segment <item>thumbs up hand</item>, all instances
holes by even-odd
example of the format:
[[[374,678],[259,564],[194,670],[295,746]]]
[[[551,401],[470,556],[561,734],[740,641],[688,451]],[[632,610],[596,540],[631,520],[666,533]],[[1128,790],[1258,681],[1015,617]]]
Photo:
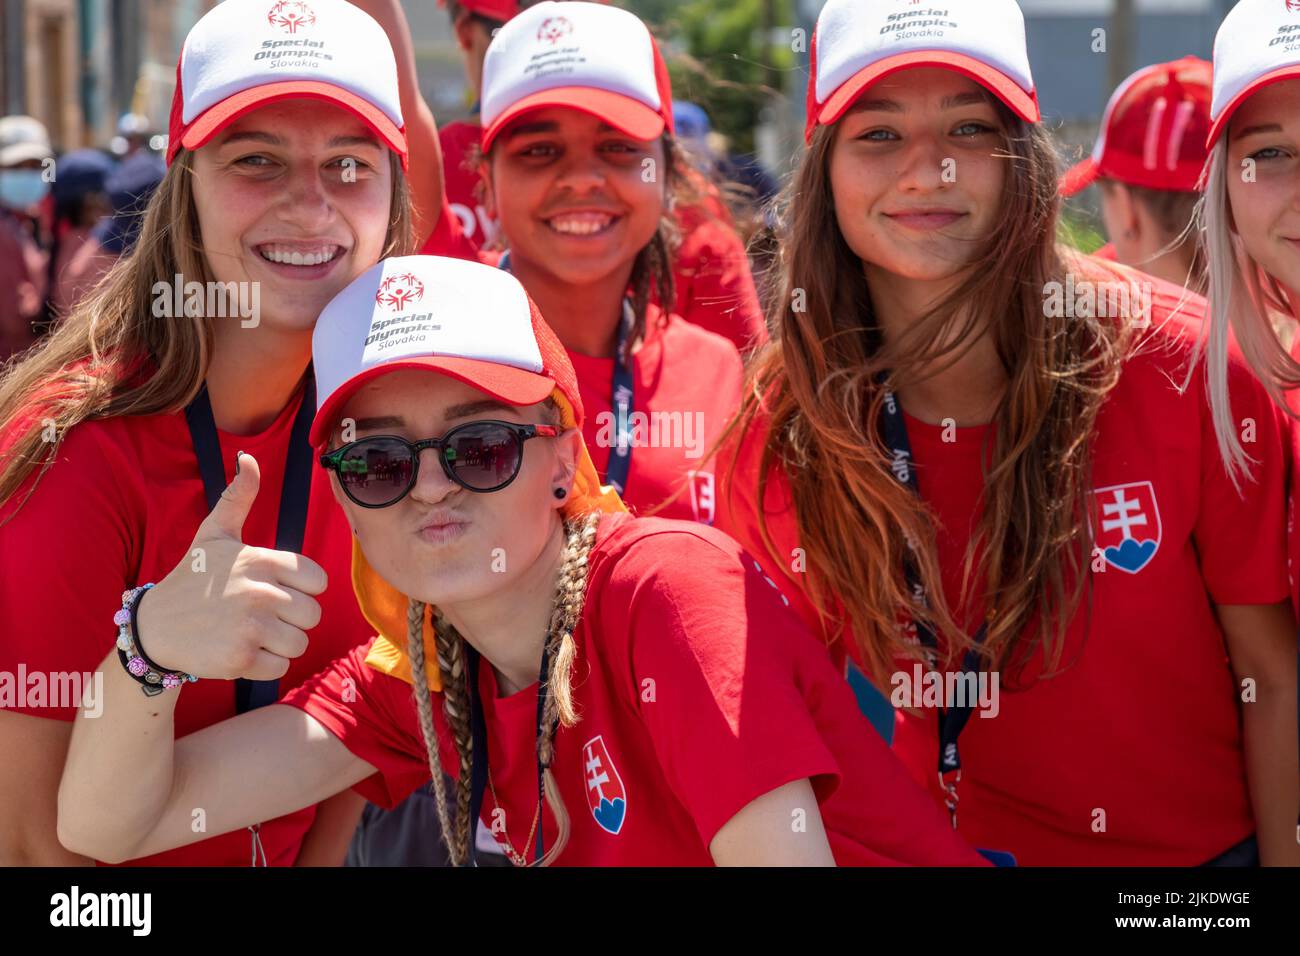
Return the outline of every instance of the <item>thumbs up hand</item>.
[[[270,680],[284,677],[291,660],[303,654],[309,641],[305,632],[319,624],[322,609],[315,598],[327,588],[327,575],[320,565],[301,554],[243,545],[242,528],[260,489],[260,469],[253,456],[240,453],[234,478],[198,529],[190,549],[173,570],[141,599],[137,616],[137,641],[150,658],[166,670],[181,671],[203,678]]]

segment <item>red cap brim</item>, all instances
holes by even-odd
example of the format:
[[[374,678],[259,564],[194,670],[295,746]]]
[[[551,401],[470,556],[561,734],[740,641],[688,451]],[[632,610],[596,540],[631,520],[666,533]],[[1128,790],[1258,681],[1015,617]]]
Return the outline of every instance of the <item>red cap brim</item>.
[[[399,360],[368,368],[349,379],[332,393],[316,414],[311,427],[310,440],[313,447],[320,448],[328,441],[344,405],[363,385],[391,372],[404,369],[418,369],[442,374],[475,388],[493,398],[510,405],[529,406],[544,401],[556,388],[556,380],[546,375],[488,361],[448,356],[423,356]]]
[[[648,141],[658,138],[666,128],[665,116],[646,105],[623,94],[589,87],[561,87],[538,92],[515,102],[483,130],[481,143],[483,152],[488,151],[496,137],[508,123],[525,112],[546,107],[563,107],[575,109],[597,117],[637,140]]]
[[[233,94],[207,110],[185,127],[178,144],[171,144],[171,155],[181,146],[192,151],[201,147],[227,126],[243,115],[276,101],[298,98],[318,99],[331,102],[351,112],[373,129],[383,142],[399,156],[404,170],[408,167],[408,148],[404,128],[398,128],[385,113],[367,100],[338,86],[318,81],[295,80],[262,85]]]
[[[1089,157],[1070,168],[1060,180],[1059,191],[1062,196],[1071,197],[1083,191],[1095,182],[1099,174],[1099,169],[1094,159]]]
[[[998,70],[971,56],[950,51],[930,50],[898,54],[884,59],[865,67],[835,90],[818,112],[817,123],[824,125],[833,124],[840,118],[867,87],[896,72],[914,67],[933,66],[949,69],[969,77],[991,91],[1017,115],[1028,122],[1035,123],[1041,119],[1036,93],[1027,93],[1013,80]]]
[[[1233,115],[1244,101],[1265,87],[1284,80],[1300,78],[1300,64],[1291,64],[1266,73],[1254,80],[1228,103],[1210,129],[1206,143],[1207,149],[1212,149],[1225,130]]]

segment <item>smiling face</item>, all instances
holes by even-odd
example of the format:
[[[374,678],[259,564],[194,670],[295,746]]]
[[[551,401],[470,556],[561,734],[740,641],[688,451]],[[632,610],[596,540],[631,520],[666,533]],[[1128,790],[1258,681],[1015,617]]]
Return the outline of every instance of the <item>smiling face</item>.
[[[526,113],[504,129],[493,144],[485,172],[489,207],[497,217],[513,258],[550,273],[564,283],[586,285],[607,277],[618,270],[630,270],[636,256],[653,238],[665,207],[665,159],[662,141],[635,140],[593,116],[570,108],[550,107]]]
[[[1283,81],[1264,88],[1244,102],[1230,121],[1228,135],[1227,191],[1234,225],[1250,257],[1289,290],[1294,302],[1300,294],[1300,79]],[[1253,182],[1245,173],[1253,165]]]
[[[346,110],[319,101],[299,99],[273,103],[238,119],[195,153],[193,161],[195,202],[205,259],[217,282],[258,282],[262,320],[269,325],[290,329],[311,329],[324,306],[353,279],[380,259],[388,231],[393,183],[390,154],[367,125]]]
[[[555,487],[570,488],[579,449],[580,433],[574,428],[555,438],[536,437],[524,442],[520,469],[515,480],[501,490],[485,493],[471,492],[446,477],[435,449],[421,451],[416,482],[407,496],[387,508],[362,508],[345,496],[335,475],[331,478],[335,497],[346,513],[369,563],[382,578],[408,596],[444,607],[505,593],[534,567],[557,532],[563,502],[554,496]],[[502,405],[471,386],[427,370],[397,370],[364,385],[343,407],[340,421],[355,421],[355,440],[377,435],[396,435],[413,442],[446,434],[452,427],[477,420],[496,420],[529,424],[555,424],[545,405],[518,407]],[[331,449],[343,444],[337,431]]]
[[[1005,127],[991,95],[974,81],[943,68],[920,68],[901,71],[872,85],[838,122],[829,160],[829,173],[838,224],[848,246],[863,262],[868,279],[873,283],[921,282],[950,283],[974,261],[997,222],[1006,173],[1005,161],[993,155],[1004,148]]]

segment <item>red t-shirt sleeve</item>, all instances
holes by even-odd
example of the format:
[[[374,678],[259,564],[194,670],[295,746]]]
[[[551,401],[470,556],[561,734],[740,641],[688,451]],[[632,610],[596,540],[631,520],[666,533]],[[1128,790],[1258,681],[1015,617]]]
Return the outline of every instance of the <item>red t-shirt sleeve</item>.
[[[1232,416],[1241,437],[1253,430],[1253,441],[1242,441],[1246,454],[1255,460],[1238,490],[1233,484],[1221,459],[1207,398],[1202,390],[1199,398],[1202,414],[1202,475],[1200,508],[1193,534],[1207,591],[1216,605],[1267,604],[1289,600],[1286,530],[1288,437],[1282,415],[1240,357],[1233,353],[1229,359],[1229,387]]]
[[[745,248],[738,235],[728,224],[701,211],[696,215],[682,217],[684,237],[676,255],[675,280],[679,286],[675,311],[688,321],[728,338],[742,351],[767,341],[767,331]]]
[[[433,230],[420,250],[420,255],[432,255],[457,258],[473,261],[477,258],[477,250],[464,234],[461,221],[452,208],[444,191],[438,220]]]
[[[0,607],[4,608],[5,626],[0,643],[0,672],[44,674],[49,687],[54,688],[56,674],[93,672],[113,647],[116,630],[111,618],[121,606],[122,590],[140,583],[134,579],[140,560],[133,542],[142,539],[144,507],[138,485],[130,479],[141,467],[112,442],[97,423],[71,428],[60,446],[55,463],[33,484],[31,478],[0,511]],[[72,721],[78,708],[25,694],[10,701],[0,696],[1,707],[41,717]]]
[[[693,819],[702,842],[707,845],[723,825],[752,800],[787,783],[811,777],[820,801],[830,794],[838,781],[838,768],[809,711],[781,633],[800,624],[784,607],[776,590],[743,564],[742,558],[693,533],[668,532],[640,539],[622,556],[601,601],[601,623],[606,635],[627,634],[634,699],[668,782]]]
[[[376,772],[352,788],[374,804],[391,809],[431,777],[411,686],[365,664],[371,641],[335,661],[305,683],[285,694],[280,703],[301,709],[322,724],[355,755],[375,768]],[[434,694],[434,718],[441,744],[450,744],[440,717],[441,695]],[[441,758],[449,769],[456,765],[447,763],[445,748]]]

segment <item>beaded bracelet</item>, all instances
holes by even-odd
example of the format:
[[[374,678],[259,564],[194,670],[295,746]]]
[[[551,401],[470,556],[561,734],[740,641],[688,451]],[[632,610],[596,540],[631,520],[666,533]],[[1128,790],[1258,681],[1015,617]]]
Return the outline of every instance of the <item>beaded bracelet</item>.
[[[113,619],[118,628],[116,644],[120,660],[128,674],[141,685],[142,692],[147,696],[155,696],[165,689],[179,686],[183,683],[197,681],[197,677],[181,672],[170,672],[159,667],[147,657],[135,636],[138,605],[145,592],[155,586],[151,583],[122,592],[122,609],[116,612]]]

